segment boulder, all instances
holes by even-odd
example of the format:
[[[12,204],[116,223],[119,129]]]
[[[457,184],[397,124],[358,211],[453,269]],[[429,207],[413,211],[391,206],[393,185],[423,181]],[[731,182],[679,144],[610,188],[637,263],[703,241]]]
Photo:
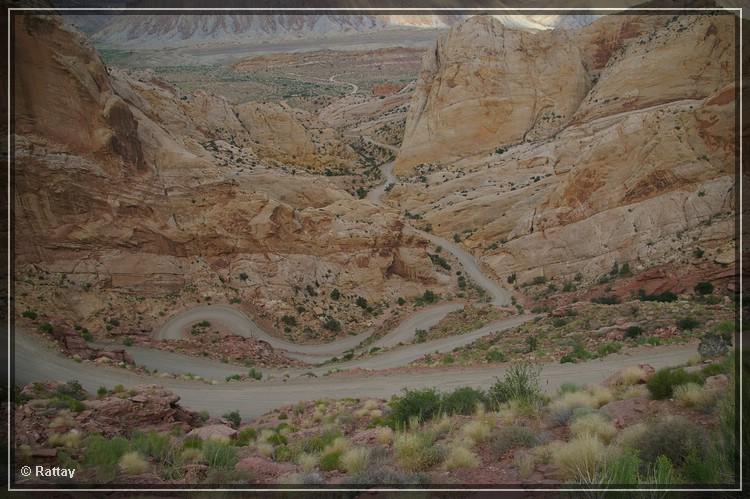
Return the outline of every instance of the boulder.
[[[230,439],[235,437],[238,431],[226,424],[214,424],[212,425],[208,425],[193,429],[187,436],[196,436],[204,440],[213,439]]]
[[[714,391],[723,392],[727,390],[729,386],[729,378],[724,374],[720,374],[708,377],[705,381],[704,386],[706,390],[710,390]]]

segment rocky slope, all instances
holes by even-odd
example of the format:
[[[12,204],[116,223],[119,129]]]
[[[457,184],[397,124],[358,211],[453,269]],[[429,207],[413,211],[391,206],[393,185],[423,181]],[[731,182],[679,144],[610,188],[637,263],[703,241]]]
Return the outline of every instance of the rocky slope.
[[[601,19],[578,31],[525,33],[511,30],[488,18],[473,18],[440,39],[434,51],[427,54],[408,118],[404,140],[395,165],[399,175],[420,175],[393,189],[392,197],[402,208],[421,215],[439,235],[455,234],[500,276],[517,274],[520,283],[537,276],[572,278],[577,272],[594,278],[617,263],[629,262],[633,272],[664,263],[692,264],[709,260],[726,266],[734,261],[734,99],[734,18],[730,16],[615,16]],[[467,59],[464,54],[470,51],[478,56]]]
[[[375,305],[421,292],[426,285],[443,292],[455,286],[450,276],[437,272],[427,253],[428,242],[405,234],[397,213],[358,200],[325,178],[266,161],[269,129],[283,124],[294,129],[306,116],[279,117],[289,111],[280,106],[267,112],[263,105],[235,110],[221,98],[202,93],[182,97],[160,82],[107,71],[87,40],[52,17],[16,15],[16,117],[15,208],[18,309],[69,317],[97,334],[107,327],[112,333],[145,334],[166,315],[197,301],[240,302],[269,326],[278,326],[281,315],[296,316],[296,327],[286,329],[291,338],[305,330],[308,339],[340,332],[322,327],[331,317],[341,321],[340,335],[379,319],[353,303],[359,294]],[[328,298],[335,287],[343,296],[337,301]],[[291,144],[282,153],[297,154]]]

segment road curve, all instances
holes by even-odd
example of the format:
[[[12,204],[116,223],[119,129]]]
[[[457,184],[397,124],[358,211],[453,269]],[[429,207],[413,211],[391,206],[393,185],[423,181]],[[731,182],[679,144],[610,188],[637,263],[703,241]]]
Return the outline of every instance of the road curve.
[[[94,392],[101,386],[112,388],[119,383],[126,386],[148,383],[158,383],[180,396],[182,405],[194,410],[205,410],[215,416],[238,409],[244,418],[253,418],[286,404],[329,397],[374,397],[387,398],[406,388],[434,387],[440,389],[451,389],[461,386],[488,387],[504,372],[504,366],[394,374],[390,376],[324,377],[314,378],[303,377],[263,382],[239,382],[213,385],[197,382],[141,375],[121,369],[76,362],[41,344],[20,331],[15,331],[15,383],[22,384],[43,380],[78,380],[86,390]],[[545,364],[542,370],[541,381],[544,391],[552,392],[565,382],[580,384],[600,382],[622,367],[647,363],[658,369],[687,362],[696,353],[696,344],[678,346],[644,347],[626,354],[615,354],[602,359],[576,364]]]

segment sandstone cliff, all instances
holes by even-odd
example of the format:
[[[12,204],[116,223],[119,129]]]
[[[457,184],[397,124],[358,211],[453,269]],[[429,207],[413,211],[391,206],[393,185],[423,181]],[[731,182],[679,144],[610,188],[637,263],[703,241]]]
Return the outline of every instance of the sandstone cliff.
[[[459,236],[499,277],[516,273],[522,282],[538,275],[571,277],[579,271],[593,278],[610,269],[615,262],[628,262],[635,271],[668,262],[694,265],[696,248],[706,253],[703,259],[732,263],[735,202],[735,155],[734,18],[730,15],[712,16],[618,16],[600,19],[588,27],[566,34],[513,32],[488,19],[471,19],[438,42],[435,52],[428,55],[412,104],[404,142],[396,163],[399,174],[419,173],[424,181],[413,178],[391,192],[400,207],[422,215],[438,234]]]

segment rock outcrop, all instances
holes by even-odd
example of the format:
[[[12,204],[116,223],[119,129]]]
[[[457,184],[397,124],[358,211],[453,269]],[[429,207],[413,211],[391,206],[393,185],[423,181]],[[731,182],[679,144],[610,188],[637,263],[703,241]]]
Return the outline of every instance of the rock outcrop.
[[[239,301],[271,327],[285,314],[300,314],[297,335],[307,324],[311,335],[321,334],[323,323],[334,313],[343,325],[342,334],[363,326],[362,310],[343,301],[324,315],[332,288],[351,296],[362,295],[372,302],[415,293],[426,283],[443,290],[454,284],[436,272],[427,254],[427,241],[405,234],[398,213],[360,201],[328,178],[265,162],[264,155],[317,157],[319,162],[335,157],[346,162],[345,146],[337,152],[334,138],[309,141],[311,116],[279,105],[245,106],[238,112],[223,99],[203,93],[187,97],[145,73],[135,78],[114,70],[111,75],[86,39],[53,16],[14,16],[16,34],[16,135],[15,176],[16,262],[20,286],[27,286],[28,298],[18,303],[18,309],[39,307],[32,297],[45,295],[47,313],[63,312],[97,334],[104,328],[104,315],[116,315],[135,329],[147,329],[163,322],[164,312],[206,300]],[[409,274],[390,271],[395,260],[412,262]],[[47,274],[68,288],[65,294],[52,291]],[[320,125],[318,136],[327,137],[327,127]],[[113,334],[126,334],[127,329],[109,328]]]

